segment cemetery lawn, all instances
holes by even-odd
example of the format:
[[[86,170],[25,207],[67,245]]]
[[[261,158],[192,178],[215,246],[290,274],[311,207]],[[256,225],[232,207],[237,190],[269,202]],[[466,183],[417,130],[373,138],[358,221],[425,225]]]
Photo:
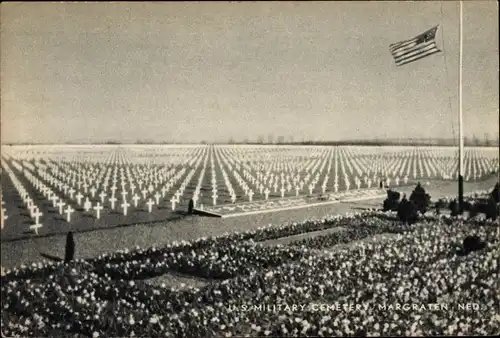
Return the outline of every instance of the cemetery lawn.
[[[127,248],[156,246],[160,247],[174,241],[185,240],[192,240],[206,236],[216,236],[237,231],[245,231],[258,228],[270,224],[281,224],[299,221],[310,218],[320,218],[328,215],[343,214],[350,212],[359,212],[365,209],[371,209],[381,208],[384,197],[378,199],[326,205],[294,210],[289,210],[224,219],[209,217],[189,216],[168,222],[157,222],[149,224],[137,224],[118,228],[102,229],[74,234],[76,245],[76,258],[86,259],[95,257],[101,254],[113,252]],[[27,240],[1,243],[1,265],[6,268],[43,260],[43,255],[64,258],[65,234],[47,237],[37,237],[33,235]],[[446,181],[439,182],[433,181],[430,186],[424,186],[434,201],[442,197],[456,194],[456,182]],[[491,190],[497,180],[495,176],[487,180],[475,182],[465,182],[464,189],[466,193],[478,190]],[[409,195],[413,187],[398,190]]]

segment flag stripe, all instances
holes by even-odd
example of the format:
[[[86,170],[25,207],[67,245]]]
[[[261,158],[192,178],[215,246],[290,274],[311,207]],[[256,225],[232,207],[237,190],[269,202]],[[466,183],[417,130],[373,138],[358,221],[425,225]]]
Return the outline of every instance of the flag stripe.
[[[398,53],[394,53],[393,55],[395,59],[403,58],[409,55],[410,54],[414,53],[427,48],[432,45],[436,46],[434,41],[430,41],[422,45],[414,46]]]
[[[436,48],[434,48],[422,53],[418,54],[403,60],[399,61],[400,62],[395,64],[398,66],[401,66],[405,64],[413,62],[418,60],[436,53],[440,52],[442,51]]]
[[[403,52],[414,47],[419,44],[417,40],[415,39],[416,40],[407,43],[397,48],[392,51],[393,55],[396,54]],[[427,42],[423,42],[421,43],[425,43]]]
[[[394,59],[397,66],[400,66],[415,61],[427,56],[440,52],[436,45],[435,39],[438,26],[436,26],[411,39],[398,42],[390,45],[389,49]]]
[[[417,42],[418,38],[416,36],[415,38],[408,40],[403,41],[396,44],[391,48],[390,47],[391,52],[397,50],[395,49],[403,48],[412,43],[413,43]]]
[[[435,43],[431,43],[431,44],[423,48],[418,49],[406,54],[399,57],[395,57],[395,62],[397,63],[402,61],[408,58],[410,58],[416,55],[423,54],[421,53],[426,53],[428,50],[437,49]]]

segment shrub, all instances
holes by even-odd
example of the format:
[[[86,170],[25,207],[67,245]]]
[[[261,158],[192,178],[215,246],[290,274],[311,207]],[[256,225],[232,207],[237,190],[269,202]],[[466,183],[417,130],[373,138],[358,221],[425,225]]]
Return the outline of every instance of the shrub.
[[[451,213],[451,216],[457,216],[459,213],[459,208],[458,203],[455,199],[450,202],[448,207]]]
[[[463,247],[462,249],[464,254],[468,254],[471,252],[481,250],[485,248],[486,247],[486,243],[485,242],[481,240],[479,236],[473,235],[475,236],[468,236],[464,239],[463,243]]]
[[[388,199],[384,200],[383,207],[383,211],[389,211],[389,210],[393,211],[397,211],[399,205],[400,193],[396,191],[388,190],[387,191],[387,198]]]
[[[419,182],[413,191],[410,196],[410,201],[414,203],[417,209],[420,213],[425,214],[430,204],[431,199],[430,195],[426,193],[424,188],[421,186],[420,182]]]
[[[418,214],[417,212],[418,210],[416,206],[412,201],[408,201],[405,195],[398,207],[397,213],[400,220],[402,222],[410,225],[416,222],[418,218]]]
[[[73,233],[70,231],[67,236],[66,240],[65,255],[65,263],[68,263],[74,260],[75,250],[75,244],[73,236]]]
[[[500,190],[499,183],[498,181],[495,185],[494,189],[491,191],[490,196],[491,197],[493,198],[496,203],[500,203]]]
[[[188,205],[188,214],[191,214],[189,215],[193,214],[194,204],[194,202],[191,198]]]
[[[491,196],[488,200],[488,201],[485,208],[486,219],[490,219],[495,220],[497,219],[499,215],[499,211],[496,200],[492,197]]]

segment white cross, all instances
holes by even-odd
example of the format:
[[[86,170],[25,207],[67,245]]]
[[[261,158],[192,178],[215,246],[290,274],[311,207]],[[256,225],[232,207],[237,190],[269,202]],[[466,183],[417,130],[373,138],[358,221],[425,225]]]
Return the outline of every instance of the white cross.
[[[9,218],[8,217],[6,214],[6,209],[2,208],[1,211],[2,209],[1,222],[1,227],[3,230],[4,226],[5,220]]]
[[[81,199],[84,197],[80,192],[75,196],[77,198],[77,202],[79,206],[81,203]]]
[[[300,190],[299,186],[295,186],[296,196],[299,196],[299,190]]]
[[[31,229],[29,230],[34,230],[34,231],[38,236],[38,229],[42,227],[42,224],[36,223],[32,225],[31,224],[29,228]]]
[[[142,198],[145,199],[146,197],[147,192],[149,192],[145,189],[141,191],[142,195]]]
[[[44,213],[41,213],[38,209],[37,207],[36,213],[35,211],[32,216],[35,218],[35,224],[38,224],[39,222],[39,218],[44,215],[42,214]]]
[[[253,192],[251,189],[248,194],[249,200],[249,202],[252,202],[254,193]]]
[[[399,185],[400,180],[399,177],[396,177],[395,180],[396,185]]]
[[[285,188],[282,186],[280,190],[281,194],[281,198],[284,198]]]
[[[101,203],[104,203],[105,197],[108,195],[103,191],[99,194],[100,200],[101,198]]]
[[[408,176],[405,176],[404,179],[404,184],[407,184],[408,182]]]
[[[153,186],[150,184],[148,188],[149,193],[152,193],[154,190]]]
[[[57,205],[59,208],[59,212],[62,216],[63,212],[63,206],[67,205],[66,204],[66,202],[65,204],[62,200],[58,202]]]
[[[137,207],[138,203],[138,200],[140,200],[140,198],[137,194],[133,194],[135,195],[132,197],[132,199],[134,202],[134,207]]]
[[[68,190],[69,194],[70,194],[70,198],[73,199],[73,194],[74,196],[75,190],[72,188]]]
[[[215,206],[217,201],[217,197],[218,197],[216,193],[212,195],[213,203],[214,207]]]
[[[236,199],[236,195],[234,194],[231,195],[231,200],[233,204],[235,203]]]
[[[175,211],[176,201],[176,199],[173,195],[172,198],[170,200],[172,208],[172,211]]]
[[[192,199],[193,201],[193,206],[196,207],[198,199],[198,195],[196,194],[195,194]]]
[[[154,195],[156,202],[157,206],[159,204],[159,200],[161,196],[157,191],[155,195]]]
[[[34,217],[33,214],[35,209],[37,209],[37,206],[35,204],[31,204],[28,208],[29,208],[31,218],[32,217]]]
[[[151,213],[152,211],[152,207],[154,204],[154,203],[151,198],[150,198],[146,204],[148,205],[148,212]]]
[[[125,201],[128,194],[128,191],[124,190],[122,190],[121,195],[124,201]]]
[[[89,200],[88,197],[87,197],[84,203],[84,208],[87,213],[91,208],[92,206],[92,204]]]
[[[111,208],[114,209],[115,207],[115,202],[117,201],[116,197],[112,196],[113,197],[109,198],[109,202],[111,202]]]
[[[88,184],[86,182],[83,184],[84,192],[87,193]]]
[[[121,206],[123,209],[125,217],[127,214],[128,206],[129,208],[130,204],[126,202],[128,201],[124,200],[123,204]]]
[[[110,189],[112,192],[112,196],[116,195],[115,194],[115,190],[116,192],[117,188],[114,184]]]
[[[92,208],[96,211],[97,215],[97,219],[100,219],[100,211],[103,210],[103,205],[102,207],[98,201],[95,207]]]
[[[75,210],[69,205],[68,205],[65,211],[65,212],[67,215],[67,222],[69,223],[71,219],[71,215]]]
[[[267,187],[264,192],[265,196],[265,200],[268,200],[269,195],[270,191]]]

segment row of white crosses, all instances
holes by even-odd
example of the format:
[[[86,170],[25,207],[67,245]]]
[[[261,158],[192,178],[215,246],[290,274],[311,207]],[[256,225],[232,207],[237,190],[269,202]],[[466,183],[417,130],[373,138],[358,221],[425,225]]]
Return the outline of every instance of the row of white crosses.
[[[29,195],[29,194],[14,172],[2,158],[2,166],[7,173],[13,184],[17,192],[26,206],[30,213],[30,217],[34,219],[35,223],[30,226],[30,230],[34,230],[37,235],[38,233],[38,229],[42,227],[42,224],[39,222],[42,215],[40,209],[36,203]]]
[[[228,189],[231,198],[231,202],[235,203],[237,198],[236,193],[231,183],[231,181],[225,169],[226,166],[231,173],[232,170],[234,176],[241,188],[245,191],[245,195],[248,196],[248,201],[251,202],[253,201],[254,191],[250,189],[248,183],[236,173],[234,169],[229,162],[225,157],[225,156],[218,151],[216,151],[215,155],[220,165],[220,166],[225,184]],[[253,182],[260,186],[260,183],[256,183],[256,179],[253,177]]]
[[[4,206],[5,206],[5,203],[3,199],[3,192],[1,192],[0,195],[0,200],[1,216],[0,214],[1,229],[3,230],[5,223],[6,220],[8,219],[7,210]]]
[[[24,175],[26,178],[38,192],[41,192],[43,196],[52,201],[53,207],[57,209],[60,215],[66,215],[66,220],[69,224],[71,221],[71,215],[76,211],[72,207],[68,201],[65,202],[63,197],[59,196],[48,186],[31,172],[27,169],[25,169]],[[64,209],[65,205],[67,207]]]
[[[279,173],[281,174],[274,175],[268,170],[265,174],[258,171],[263,169],[263,166],[248,167],[243,164],[242,166],[244,178],[240,177],[238,173],[233,172],[233,176],[235,176],[239,184],[248,194],[250,200],[252,197],[253,191],[246,186],[251,185],[261,194],[264,193],[267,199],[270,192],[269,188],[274,188],[274,192],[276,193],[281,183],[281,196],[284,197],[285,193],[294,190],[296,196],[303,188],[305,183],[309,183],[308,187],[311,193],[319,179],[320,171],[323,170],[327,162],[326,159],[322,160],[323,156],[318,156],[318,159],[309,161],[308,165],[304,170],[309,173],[301,180],[299,175],[290,175],[294,170],[298,171],[304,169],[304,166],[296,166],[293,168],[287,167],[287,175],[284,170]],[[315,172],[315,178],[311,177]],[[286,168],[285,164],[282,168]],[[255,175],[252,174],[253,171]]]
[[[120,168],[120,180],[117,176],[117,167],[114,166],[112,185],[109,189],[111,191],[109,201],[111,204],[111,209],[115,209],[115,205],[118,200],[115,195],[115,191],[119,189],[116,185],[119,180],[122,184],[121,189],[121,194],[123,201],[122,208],[125,216],[130,205],[127,200],[128,191],[124,187],[128,184],[134,203],[136,208],[140,198],[135,191],[136,186],[132,180],[129,168],[127,166],[126,177],[123,173],[123,167]],[[162,193],[157,192],[153,194],[156,187],[163,182],[165,178],[162,173],[153,168],[154,175],[150,171],[150,175],[144,182],[140,177],[136,182],[142,195],[142,199],[146,200],[146,195],[149,194],[154,198],[157,205],[159,202],[159,198],[164,197],[167,190],[171,188],[177,179],[185,172],[185,168],[181,169],[180,176],[179,173],[164,186],[160,189]],[[100,196],[100,202],[104,204],[105,198],[108,195],[103,191],[107,189],[108,182],[111,178],[111,169],[108,167],[104,181],[101,185],[102,192],[97,195],[97,188],[92,187],[87,192],[91,194],[92,198]],[[150,197],[146,204],[150,213],[154,203]],[[80,185],[86,192],[88,185],[86,182],[87,177],[83,177],[84,185],[79,180]],[[95,208],[98,218],[102,208],[99,202]],[[177,202],[179,201],[179,191],[175,196],[175,200],[172,204],[173,209],[175,209],[175,202]],[[101,171],[98,181],[103,180],[104,171]],[[76,195],[79,204],[81,204],[81,197]],[[172,170],[167,173],[168,178],[173,172]],[[92,177],[88,180],[92,181],[96,177]],[[180,188],[183,192],[184,187]],[[75,183],[73,175],[73,184]],[[129,183],[125,183],[127,179]],[[188,182],[184,182],[184,186]],[[142,177],[145,177],[143,172]],[[160,174],[160,179],[157,178]],[[99,183],[96,184],[99,188]]]
[[[198,207],[198,201],[201,197],[201,187],[203,183],[208,162],[208,154],[205,154],[202,158],[203,164],[200,172],[200,176],[198,178],[197,184],[193,193],[192,198],[194,207]],[[200,207],[203,209],[203,204],[201,203]]]

